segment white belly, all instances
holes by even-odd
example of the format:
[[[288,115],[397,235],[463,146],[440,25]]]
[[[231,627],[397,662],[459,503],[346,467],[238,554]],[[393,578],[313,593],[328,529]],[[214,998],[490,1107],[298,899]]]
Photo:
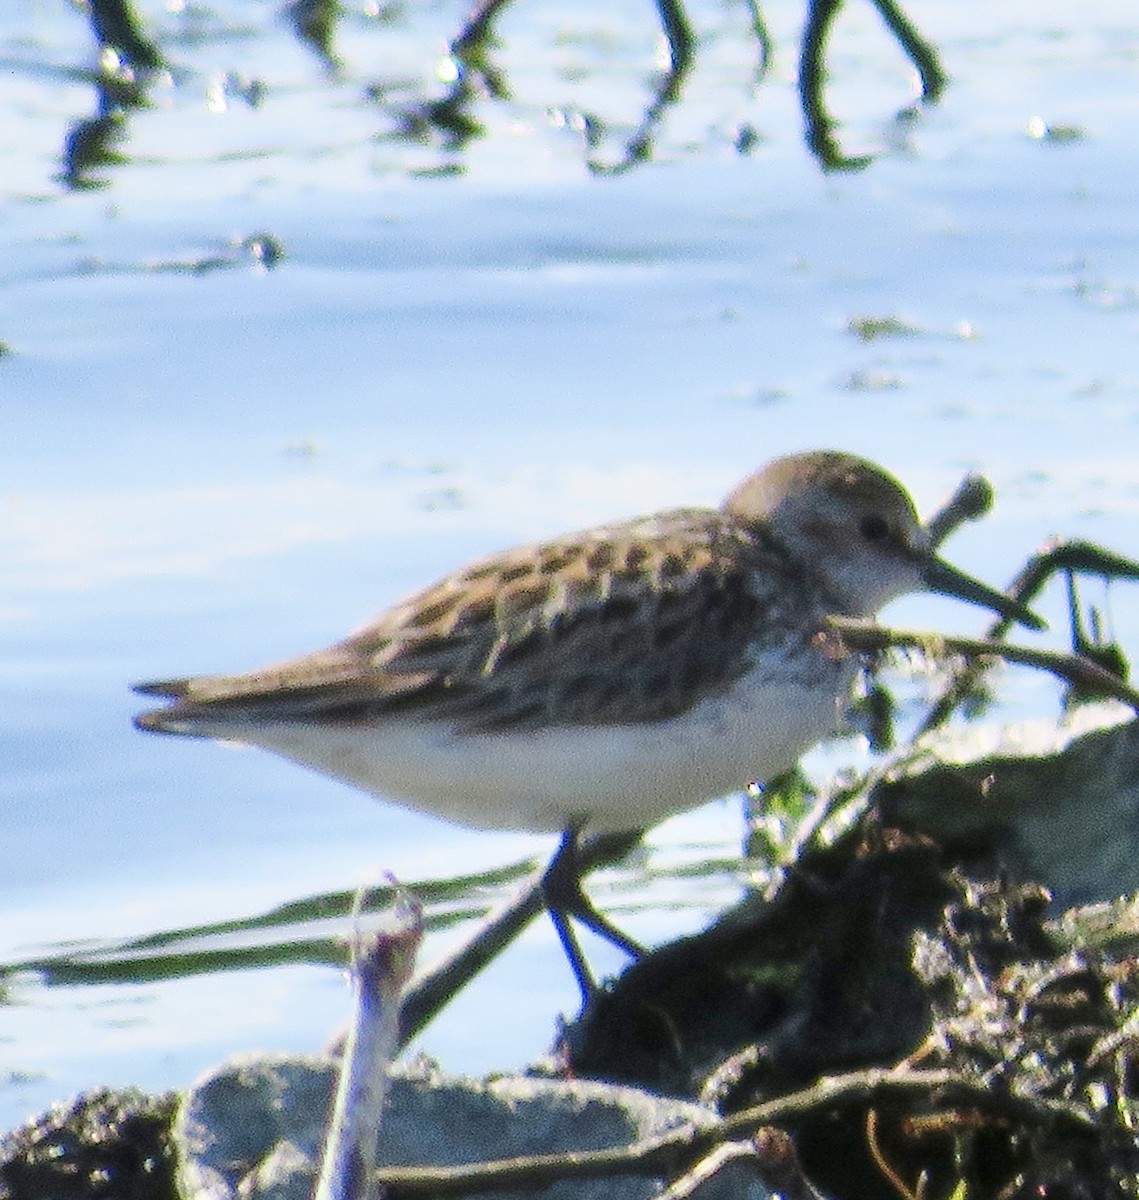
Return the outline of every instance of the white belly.
[[[374,794],[466,826],[546,832],[562,830],[574,824],[596,832],[650,827],[669,816],[788,770],[805,750],[838,728],[856,669],[849,663],[827,663],[825,686],[788,683],[772,686],[769,672],[751,672],[724,694],[704,701],[681,717],[657,722],[613,726],[561,727],[518,733],[460,734],[443,725],[391,719],[370,724],[281,723],[221,731],[216,735],[260,746]]]

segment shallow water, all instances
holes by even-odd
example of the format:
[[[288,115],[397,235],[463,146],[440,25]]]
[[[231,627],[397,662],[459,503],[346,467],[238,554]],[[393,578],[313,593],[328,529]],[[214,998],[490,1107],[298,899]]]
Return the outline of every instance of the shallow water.
[[[1139,260],[1134,68],[1139,32],[1122,2],[1045,15],[1028,3],[986,12],[933,1],[915,15],[953,77],[940,105],[914,112],[911,71],[869,7],[851,2],[835,27],[829,96],[847,153],[876,155],[863,172],[825,173],[804,146],[794,78],[799,8],[768,11],[776,64],[761,85],[743,7],[691,8],[702,42],[683,95],[657,130],[653,160],[615,176],[588,170],[579,114],[605,115],[598,159],[616,162],[651,98],[660,38],[640,3],[560,9],[522,0],[502,20],[496,61],[513,99],[472,104],[486,134],[460,146],[396,135],[398,111],[445,89],[432,75],[460,10],[432,4],[348,14],[338,30],[342,72],[331,76],[267,5],[137,5],[172,64],[126,121],[116,161],[93,167],[70,189],[57,178],[66,131],[94,111],[91,34],[75,10],[27,0],[0,15],[0,101],[15,115],[0,151],[3,310],[0,322],[0,625],[6,681],[0,692],[0,960],[12,963],[255,914],[295,898],[352,888],[391,869],[404,881],[466,875],[549,853],[550,839],[469,833],[373,801],[264,755],[135,734],[133,679],[245,668],[321,645],[466,558],[519,541],[677,503],[709,503],[772,454],[823,444],[867,454],[899,473],[929,512],[969,469],[983,469],[998,487],[998,510],[947,548],[960,565],[999,584],[1049,534],[1090,537],[1134,556],[1139,489]],[[20,974],[0,1015],[0,1129],[81,1087],[109,1081],[176,1087],[231,1049],[318,1049],[342,1020],[348,998],[337,971],[295,964],[160,980],[47,987]],[[551,931],[541,922],[426,1032],[420,1044],[454,1070],[509,1068],[541,1053],[576,995]],[[730,870],[682,876],[676,864],[729,859],[742,840],[738,806],[725,800],[657,830],[648,864],[609,874],[596,890],[648,942],[698,927],[738,892]],[[973,631],[983,619],[949,602],[913,598],[888,613],[900,623]],[[1013,712],[1048,711],[1055,689],[1015,671],[1002,682]],[[1113,589],[1114,634],[1136,646],[1135,592]],[[847,325],[861,317],[897,317],[901,333],[864,342]],[[452,924],[428,938],[427,960],[466,931]],[[1062,594],[1054,587],[1040,607],[1062,629]],[[744,125],[759,136],[750,155],[734,148]],[[285,256],[269,269],[257,252],[276,244]]]

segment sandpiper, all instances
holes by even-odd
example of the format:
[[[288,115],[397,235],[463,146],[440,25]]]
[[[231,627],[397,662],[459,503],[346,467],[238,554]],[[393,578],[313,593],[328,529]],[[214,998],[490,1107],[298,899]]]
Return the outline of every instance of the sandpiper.
[[[597,912],[583,895],[576,860],[579,835],[644,830],[669,816],[788,770],[806,749],[839,728],[860,663],[826,627],[828,614],[869,617],[898,595],[927,589],[979,604],[1035,628],[1041,622],[1021,605],[937,558],[906,490],[879,466],[848,454],[826,451],[778,458],[736,487],[719,509],[681,508],[512,549],[469,565],[393,607],[350,637],[326,649],[247,674],[188,678],[142,684],[137,690],[172,702],[135,720],[145,730],[229,740],[259,746],[377,795],[470,827],[562,832],[562,842],[544,877],[546,902],[584,995],[592,984],[567,918],[572,916],[633,954],[640,949]]]

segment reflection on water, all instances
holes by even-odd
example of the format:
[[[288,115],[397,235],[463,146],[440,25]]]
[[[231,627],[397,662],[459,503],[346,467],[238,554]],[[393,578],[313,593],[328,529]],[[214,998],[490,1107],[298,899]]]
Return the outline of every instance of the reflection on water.
[[[432,173],[462,172],[462,151],[488,132],[477,112],[485,102],[507,103],[511,98],[510,74],[496,63],[495,23],[511,0],[479,0],[449,44],[448,53],[435,72],[442,89],[439,95],[392,96],[385,84],[367,84],[360,93],[388,119],[384,137],[420,144],[436,143],[449,159]],[[90,75],[96,101],[94,114],[75,123],[65,138],[61,179],[72,189],[106,186],[105,170],[126,160],[130,113],[144,107],[156,78],[169,83],[171,71],[154,41],[145,34],[126,0],[92,0],[89,10],[100,65]],[[603,114],[568,109],[551,99],[547,106],[550,120],[580,135],[586,168],[597,174],[620,173],[653,159],[655,132],[671,109],[683,101],[686,83],[700,51],[689,17],[678,0],[656,0],[666,51],[665,67],[653,84],[639,121],[631,133],[615,134]],[[845,154],[836,133],[839,122],[824,103],[828,39],[842,0],[808,0],[799,58],[799,86],[807,145],[825,169],[863,169],[874,156]],[[329,0],[293,0],[283,9],[296,38],[321,60],[334,84],[348,69],[335,47],[337,27],[346,10]],[[922,102],[936,102],[946,81],[936,53],[893,0],[873,0],[889,31],[919,72]],[[776,50],[758,0],[747,0],[749,27],[757,58],[751,88],[764,85]],[[759,140],[750,127],[740,127],[735,144],[741,153],[751,152]],[[376,9],[374,22],[378,44],[397,14]],[[187,45],[179,46],[179,74],[184,82]],[[244,89],[248,102],[264,85],[259,81]]]
[[[81,189],[107,186],[100,169],[125,161],[117,149],[128,133],[126,112],[144,103],[144,91],[130,73],[112,67],[100,71],[93,80],[97,103],[95,116],[75,123],[67,133],[62,158],[61,180],[68,188]]]
[[[872,161],[872,155],[846,156],[836,136],[837,121],[829,113],[824,100],[824,84],[826,76],[826,45],[831,26],[840,8],[841,0],[809,0],[807,20],[803,33],[799,73],[800,94],[805,118],[807,144],[826,169],[862,169]],[[921,100],[931,104],[939,99],[947,81],[934,47],[925,40],[894,0],[873,0],[888,28],[917,70],[921,81]]]
[[[307,44],[329,71],[339,71],[343,64],[336,54],[333,45],[336,22],[340,13],[339,0],[290,0],[283,8],[298,38]]]
[[[88,9],[96,42],[105,51],[110,50],[124,64],[136,70],[150,70],[158,68],[163,62],[156,46],[143,35],[137,19],[127,0],[91,0]]]
[[[263,913],[112,942],[102,941],[43,948],[44,952],[19,962],[0,963],[0,980],[31,973],[45,986],[141,984],[216,972],[291,965],[347,966],[349,934],[357,915],[389,912],[400,893],[412,893],[423,906],[425,931],[438,932],[460,923],[481,919],[513,887],[538,869],[537,861],[528,861],[444,880],[431,879],[369,889],[367,906],[358,911],[353,891],[339,891],[289,901]]]

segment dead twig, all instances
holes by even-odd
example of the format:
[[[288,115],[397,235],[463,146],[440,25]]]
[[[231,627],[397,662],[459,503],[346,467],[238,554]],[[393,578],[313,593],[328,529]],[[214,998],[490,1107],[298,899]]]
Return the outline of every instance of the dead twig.
[[[689,1126],[630,1145],[608,1149],[521,1157],[450,1167],[386,1167],[375,1172],[375,1182],[388,1189],[391,1200],[423,1196],[455,1196],[491,1190],[530,1190],[560,1180],[608,1178],[625,1175],[675,1178],[718,1146],[749,1137],[764,1126],[783,1126],[835,1108],[879,1104],[888,1099],[927,1095],[943,1106],[964,1103],[1025,1122],[1094,1135],[1097,1128],[1095,1116],[1075,1106],[1039,1097],[1001,1093],[978,1081],[948,1070],[900,1069],[871,1069],[822,1079],[814,1085],[741,1111],[704,1127]]]
[[[827,1200],[806,1178],[792,1138],[785,1131],[765,1126],[748,1139],[721,1143],[683,1175],[673,1181],[658,1200],[689,1200],[706,1183],[733,1163],[744,1163],[764,1183],[770,1192],[788,1200]]]
[[[313,1200],[375,1200],[377,1190],[373,1180],[377,1135],[387,1091],[390,1064],[396,1055],[400,995],[410,976],[423,930],[422,908],[415,901],[404,901],[393,926],[366,935],[358,933],[354,939],[352,965],[355,1000],[353,1018],[345,1046],[338,1084],[327,1129],[321,1168]],[[356,906],[358,916],[364,898],[361,891]]]
[[[1077,687],[1100,692],[1126,703],[1139,713],[1139,693],[1120,678],[1086,657],[1078,654],[1012,645],[987,639],[932,634],[888,628],[857,618],[827,617],[828,624],[851,650],[873,652],[894,648],[919,650],[931,657],[957,656],[973,660],[998,659],[1042,669]]]
[[[1139,580],[1139,561],[1115,554],[1094,543],[1078,540],[1060,539],[1047,544],[1027,562],[1006,590],[1013,599],[1026,604],[1030,603],[1054,575],[1063,573],[1094,575],[1109,579]],[[972,659],[957,673],[920,726],[918,734],[927,732],[944,724],[962,700],[973,690],[984,667],[983,660]],[[993,620],[984,637],[994,641],[1004,638],[1013,625],[1011,620],[1001,617]]]
[[[406,1046],[468,982],[514,940],[546,908],[542,885],[544,867],[480,926],[473,936],[446,959],[418,975],[406,992],[400,1010],[400,1047]],[[577,861],[584,875],[593,870],[623,859],[641,839],[641,831],[623,835],[604,835],[585,839],[578,851]]]
[[[993,504],[994,494],[992,486],[985,477],[973,473],[964,477],[955,492],[942,508],[927,522],[926,527],[932,546],[937,547],[963,524],[981,518],[989,512]]]

